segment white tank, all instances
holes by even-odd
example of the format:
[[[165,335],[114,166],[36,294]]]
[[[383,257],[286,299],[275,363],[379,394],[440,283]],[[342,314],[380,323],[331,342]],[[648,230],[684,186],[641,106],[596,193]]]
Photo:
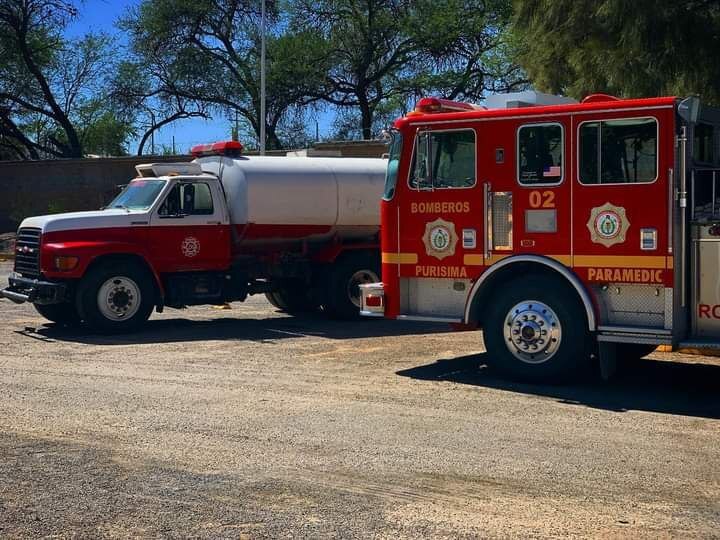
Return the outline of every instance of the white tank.
[[[220,176],[227,196],[231,223],[236,227],[238,242],[247,245],[293,241],[320,241],[334,236],[344,239],[373,237],[380,229],[380,201],[383,189],[387,160],[370,158],[329,158],[250,156],[235,158],[213,156],[196,159],[203,170]]]

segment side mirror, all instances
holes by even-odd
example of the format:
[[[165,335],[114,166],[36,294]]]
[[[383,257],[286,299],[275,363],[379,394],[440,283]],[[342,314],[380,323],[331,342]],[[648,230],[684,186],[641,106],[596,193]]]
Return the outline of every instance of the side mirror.
[[[678,115],[689,124],[696,123],[698,118],[701,104],[699,98],[695,96],[684,98],[678,105]]]

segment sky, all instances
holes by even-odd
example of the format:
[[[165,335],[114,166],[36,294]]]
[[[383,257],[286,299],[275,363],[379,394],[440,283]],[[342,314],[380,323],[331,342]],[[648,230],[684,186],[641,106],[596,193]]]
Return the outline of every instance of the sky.
[[[171,148],[174,138],[177,152],[187,152],[192,145],[231,139],[231,123],[228,119],[220,117],[210,120],[194,119],[181,120],[157,131],[155,137],[156,151],[160,152],[163,144]],[[124,35],[115,28],[116,21],[131,7],[138,4],[140,0],[85,0],[79,3],[79,17],[70,24],[66,30],[65,35],[69,38],[81,37],[88,32],[104,32],[116,36],[121,43],[125,43]],[[324,136],[329,128],[329,119],[326,114],[320,121],[320,136]],[[129,143],[128,151],[133,154],[137,151],[137,139]],[[150,148],[146,146],[145,153],[149,152]]]

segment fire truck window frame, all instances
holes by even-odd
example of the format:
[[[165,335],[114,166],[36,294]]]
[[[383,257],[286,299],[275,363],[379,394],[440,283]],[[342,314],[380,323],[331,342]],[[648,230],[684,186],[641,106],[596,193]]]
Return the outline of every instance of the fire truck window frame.
[[[414,190],[454,189],[473,189],[477,184],[477,140],[475,128],[461,128],[459,129],[433,130],[425,130],[417,132],[414,143],[413,154],[408,181],[409,187]],[[432,140],[444,137],[450,134],[468,134],[472,134],[472,178],[467,177],[461,180],[447,177],[438,180],[438,173],[441,168],[448,169],[452,172],[458,146],[450,140],[442,140],[438,143]],[[420,162],[422,166],[422,176],[416,174]],[[426,174],[429,169],[431,175]]]
[[[392,131],[391,134],[392,138],[389,147],[388,163],[387,165],[383,199],[388,201],[392,199],[394,196],[396,189],[400,158],[401,156],[403,139],[402,134],[398,131]]]
[[[578,179],[581,184],[589,186],[604,185],[651,184],[658,180],[659,160],[659,123],[656,117],[619,118],[583,121],[578,126]],[[638,178],[638,159],[652,157],[653,174]],[[655,125],[652,133],[632,132],[632,127]],[[612,136],[622,129],[626,131],[625,137]],[[648,143],[654,141],[651,154]],[[635,165],[630,165],[634,161]]]
[[[564,145],[565,137],[563,124],[556,122],[547,122],[520,125],[516,133],[517,180],[520,185],[530,187],[553,186],[561,184],[564,180]],[[530,159],[528,154],[529,148],[523,148],[523,130],[528,130],[530,137],[534,139],[533,144],[534,156]],[[551,138],[546,135],[547,128],[559,128],[559,138],[552,147]],[[559,176],[552,174],[559,170]],[[526,164],[530,162],[530,167]]]
[[[159,206],[158,215],[162,218],[177,218],[186,216],[203,215],[210,215],[214,214],[214,207],[211,188],[206,182],[178,182],[171,188],[162,204]],[[205,207],[198,208],[198,188],[202,186],[201,190],[206,189],[207,191],[205,203]]]

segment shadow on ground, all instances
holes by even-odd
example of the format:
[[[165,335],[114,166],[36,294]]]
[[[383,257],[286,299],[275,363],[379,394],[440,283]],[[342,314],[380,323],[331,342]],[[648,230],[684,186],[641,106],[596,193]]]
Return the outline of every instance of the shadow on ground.
[[[634,410],[720,419],[720,366],[716,365],[643,359],[626,368],[608,383],[590,382],[564,386],[545,385],[514,382],[500,377],[485,365],[486,354],[481,354],[440,360],[434,363],[396,372],[401,376],[430,381],[445,381],[553,398],[559,402],[618,412]]]
[[[319,314],[311,314],[302,316],[255,319],[236,317],[221,317],[209,320],[195,320],[180,318],[149,320],[140,331],[118,335],[100,335],[91,333],[84,327],[74,328],[48,323],[15,331],[20,335],[33,339],[48,341],[63,341],[90,344],[115,345],[189,342],[211,340],[274,342],[280,339],[310,337],[319,337],[329,339],[349,339],[383,337],[449,332],[450,328],[445,324],[383,320],[333,321]]]

